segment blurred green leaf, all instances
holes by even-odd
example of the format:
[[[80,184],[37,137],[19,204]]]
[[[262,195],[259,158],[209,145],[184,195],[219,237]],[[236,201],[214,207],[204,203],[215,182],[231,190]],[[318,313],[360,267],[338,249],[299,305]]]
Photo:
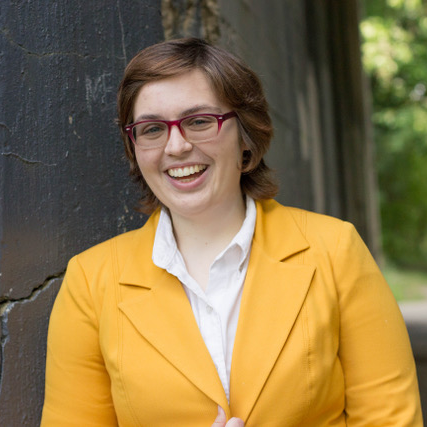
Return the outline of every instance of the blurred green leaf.
[[[373,101],[373,120],[377,153],[377,166],[380,191],[380,201],[384,252],[387,258],[397,264],[427,269],[427,92],[427,4],[420,0],[366,0],[366,17],[361,24],[363,63],[371,82]]]

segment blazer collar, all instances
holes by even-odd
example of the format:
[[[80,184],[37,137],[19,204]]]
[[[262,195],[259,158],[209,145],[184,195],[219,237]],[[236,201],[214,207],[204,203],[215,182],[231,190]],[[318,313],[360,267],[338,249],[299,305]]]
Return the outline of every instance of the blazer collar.
[[[291,208],[282,206],[274,200],[269,200],[263,201],[257,201],[257,218],[254,239],[263,249],[268,256],[278,261],[282,261],[296,254],[309,248],[309,245],[291,212],[304,212]]]
[[[141,287],[150,288],[157,282],[150,279],[156,279],[157,275],[161,273],[162,270],[156,267],[152,261],[152,249],[157,226],[160,216],[160,208],[150,216],[143,227],[135,231],[129,246],[126,245],[130,242],[124,242],[124,246],[120,248],[120,239],[118,242],[117,254],[119,258],[123,254],[127,255],[119,260],[119,283],[123,285],[131,285]]]

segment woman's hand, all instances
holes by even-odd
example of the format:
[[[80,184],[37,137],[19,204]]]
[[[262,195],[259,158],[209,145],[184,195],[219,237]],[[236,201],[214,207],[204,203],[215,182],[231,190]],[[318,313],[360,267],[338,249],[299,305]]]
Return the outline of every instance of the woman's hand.
[[[231,418],[227,423],[226,420],[226,415],[223,409],[219,406],[218,407],[218,414],[212,426],[213,427],[244,427],[244,422],[240,419],[235,417]]]

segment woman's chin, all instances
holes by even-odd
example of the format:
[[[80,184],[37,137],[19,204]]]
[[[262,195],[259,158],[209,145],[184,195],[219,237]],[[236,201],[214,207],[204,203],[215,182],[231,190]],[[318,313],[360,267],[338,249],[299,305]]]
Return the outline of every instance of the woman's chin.
[[[166,205],[171,213],[172,216],[179,216],[187,218],[194,218],[212,210],[212,204],[207,201],[200,195],[195,194],[190,196],[184,195],[177,200]]]

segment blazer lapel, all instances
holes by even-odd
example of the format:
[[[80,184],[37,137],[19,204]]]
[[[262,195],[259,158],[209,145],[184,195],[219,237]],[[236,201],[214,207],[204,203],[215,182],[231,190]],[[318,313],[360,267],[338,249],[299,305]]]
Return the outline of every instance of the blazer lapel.
[[[194,317],[190,304],[181,284],[178,279],[153,264],[151,258],[155,230],[157,223],[156,218],[153,224],[148,223],[137,236],[137,242],[122,271],[119,280],[122,298],[119,308],[129,319],[142,336],[148,341],[172,364],[190,381],[204,393],[229,412],[227,399],[211,357],[201,335]],[[151,233],[146,232],[151,228]]]
[[[284,216],[282,208],[280,218],[275,218],[275,214],[269,214],[268,222],[264,221],[265,213],[259,207],[255,234],[251,252],[251,257],[242,298],[238,325],[233,352],[230,385],[230,406],[232,414],[241,418],[246,422],[267,379],[286,341],[303,304],[315,271],[315,267],[281,262],[282,260],[308,248],[307,243],[290,214]],[[285,228],[286,232],[277,231]]]

